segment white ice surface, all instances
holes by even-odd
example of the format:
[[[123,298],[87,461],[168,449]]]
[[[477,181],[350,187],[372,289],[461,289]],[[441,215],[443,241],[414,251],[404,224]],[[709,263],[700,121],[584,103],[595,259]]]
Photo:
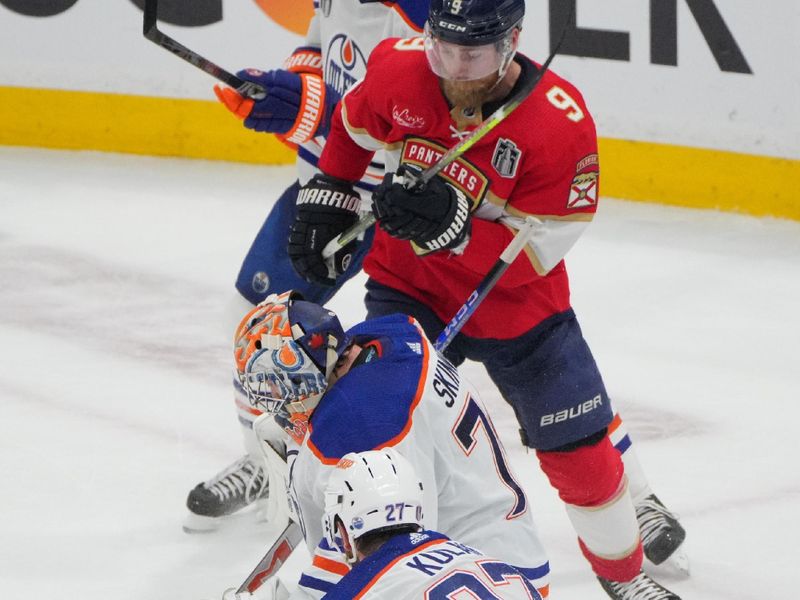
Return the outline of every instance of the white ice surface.
[[[238,586],[275,535],[263,524],[199,537],[181,532],[186,492],[243,453],[228,381],[229,332],[223,315],[241,259],[270,205],[293,176],[291,169],[113,155],[0,148],[0,585],[0,598],[194,600],[219,598],[225,587]],[[800,381],[800,223],[606,200],[593,224],[569,256],[573,302],[611,394],[624,417],[655,491],[683,519],[692,569],[690,579],[661,578],[686,600],[794,599],[800,530],[800,472],[796,436]],[[479,367],[470,363],[465,370],[480,386],[534,504],[534,512],[552,561],[551,600],[601,600],[605,597],[580,554],[563,508],[534,461],[518,444],[514,418]],[[348,284],[331,305],[349,326],[363,317],[361,277]]]

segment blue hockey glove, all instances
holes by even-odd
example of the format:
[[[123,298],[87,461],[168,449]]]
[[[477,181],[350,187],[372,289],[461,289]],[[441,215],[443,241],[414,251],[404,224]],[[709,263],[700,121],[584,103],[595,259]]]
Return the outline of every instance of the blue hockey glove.
[[[214,90],[219,100],[232,112],[244,120],[245,127],[257,131],[279,134],[287,141],[300,145],[318,135],[327,135],[333,111],[340,98],[339,94],[331,87],[324,84],[321,77],[314,73],[295,73],[284,70],[274,70],[265,72],[254,69],[247,69],[237,73],[238,78],[262,85],[267,91],[266,97],[258,101],[243,97],[233,89],[217,85]]]

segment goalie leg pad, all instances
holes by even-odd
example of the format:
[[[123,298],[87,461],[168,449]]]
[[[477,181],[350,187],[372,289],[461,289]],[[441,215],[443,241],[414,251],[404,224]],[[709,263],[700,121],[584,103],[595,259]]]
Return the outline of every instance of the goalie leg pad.
[[[266,519],[272,527],[283,528],[288,525],[290,514],[288,499],[288,469],[286,459],[286,436],[282,429],[275,423],[273,415],[264,413],[254,422],[253,430],[259,442],[259,446],[268,479],[270,492],[267,499],[266,514]]]

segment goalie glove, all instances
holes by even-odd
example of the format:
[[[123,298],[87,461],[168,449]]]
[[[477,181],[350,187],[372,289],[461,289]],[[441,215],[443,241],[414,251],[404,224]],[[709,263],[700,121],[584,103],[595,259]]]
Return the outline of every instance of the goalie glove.
[[[403,240],[410,240],[426,252],[449,249],[457,253],[462,252],[468,241],[471,225],[470,202],[462,191],[445,182],[441,177],[437,176],[428,181],[422,188],[406,189],[404,175],[406,167],[401,167],[396,174],[387,174],[382,183],[373,192],[373,213],[382,229],[393,237]]]
[[[279,134],[285,141],[300,145],[319,135],[327,136],[334,108],[341,97],[332,87],[325,85],[320,75],[313,73],[296,73],[284,70],[275,70],[264,72],[253,68],[237,72],[239,79],[259,84],[267,91],[265,98],[257,101],[243,97],[231,88],[215,85],[214,91],[220,101],[233,113],[243,120],[245,127],[257,131]]]
[[[356,240],[339,249],[330,259],[324,259],[322,253],[327,243],[358,222],[358,211],[360,204],[360,196],[353,188],[352,183],[322,174],[317,174],[298,192],[297,203],[297,214],[289,236],[288,253],[294,268],[299,275],[308,281],[329,286],[335,285],[336,278],[346,271],[360,242]]]

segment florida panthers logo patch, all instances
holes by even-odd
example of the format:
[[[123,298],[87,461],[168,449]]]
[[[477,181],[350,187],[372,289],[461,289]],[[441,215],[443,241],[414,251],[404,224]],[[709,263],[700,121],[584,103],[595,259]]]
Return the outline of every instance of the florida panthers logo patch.
[[[597,186],[598,176],[598,172],[590,172],[576,175],[571,184],[569,196],[567,203],[567,208],[574,209],[587,207],[596,205],[598,188]]]
[[[521,152],[513,141],[504,138],[500,138],[497,143],[492,159],[492,165],[497,172],[504,178],[514,178],[516,174]]]

